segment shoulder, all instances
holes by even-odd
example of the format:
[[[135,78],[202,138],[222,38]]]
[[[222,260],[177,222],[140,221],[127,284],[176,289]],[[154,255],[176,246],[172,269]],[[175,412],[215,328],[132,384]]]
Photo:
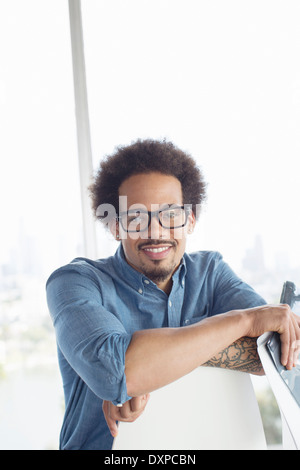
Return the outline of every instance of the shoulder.
[[[221,253],[214,251],[199,251],[188,254],[185,254],[184,257],[186,269],[187,280],[193,284],[200,286],[204,283],[207,285],[214,286],[218,278],[222,275],[224,271],[224,267],[226,264],[223,260]]]
[[[220,252],[214,251],[199,251],[191,253],[185,253],[184,257],[187,269],[203,270],[215,270],[223,261],[223,257]]]
[[[104,259],[95,260],[91,260],[87,258],[79,257],[74,259],[69,263],[65,265],[60,267],[51,273],[46,283],[47,288],[51,282],[58,278],[62,279],[66,279],[75,278],[79,275],[82,279],[87,278],[91,280],[99,280],[99,278],[105,278],[109,272],[113,270],[113,264],[111,259],[112,257]]]

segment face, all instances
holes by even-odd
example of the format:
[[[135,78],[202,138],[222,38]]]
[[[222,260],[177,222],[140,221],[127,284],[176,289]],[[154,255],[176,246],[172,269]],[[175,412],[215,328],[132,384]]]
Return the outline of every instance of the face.
[[[138,271],[143,273],[148,277],[166,292],[170,290],[172,276],[178,267],[185,251],[187,234],[192,232],[195,222],[194,214],[190,213],[185,227],[171,229],[162,227],[159,223],[158,218],[152,217],[150,225],[144,232],[128,233],[123,230],[120,223],[117,227],[117,234],[122,243],[126,259],[129,264]],[[135,210],[139,208],[149,211],[159,210],[167,205],[183,206],[181,184],[177,178],[159,173],[151,173],[149,174],[140,174],[131,176],[122,183],[119,189],[119,196],[126,196],[127,200],[127,210],[133,206]]]

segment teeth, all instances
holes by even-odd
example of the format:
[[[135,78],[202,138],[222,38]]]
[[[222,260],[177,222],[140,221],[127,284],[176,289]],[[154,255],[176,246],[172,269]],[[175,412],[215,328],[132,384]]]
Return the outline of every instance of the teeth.
[[[146,248],[143,250],[148,251],[155,253],[157,253],[165,251],[170,247],[162,247],[160,248]]]

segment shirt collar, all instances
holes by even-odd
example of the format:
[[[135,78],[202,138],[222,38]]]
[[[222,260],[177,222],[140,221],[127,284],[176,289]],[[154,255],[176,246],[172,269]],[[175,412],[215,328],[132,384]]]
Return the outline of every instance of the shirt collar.
[[[126,260],[123,248],[121,242],[115,254],[114,258],[116,270],[123,279],[126,279],[129,284],[136,289],[140,288],[144,285],[144,281],[147,280],[152,283],[144,274],[138,271],[128,264]],[[176,283],[178,282],[184,285],[184,280],[186,273],[186,267],[185,254],[182,259],[179,267],[176,271],[173,276],[173,282]]]

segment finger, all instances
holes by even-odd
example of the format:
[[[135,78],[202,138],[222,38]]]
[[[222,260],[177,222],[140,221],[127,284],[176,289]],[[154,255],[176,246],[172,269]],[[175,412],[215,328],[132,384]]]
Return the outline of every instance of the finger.
[[[133,413],[138,412],[140,410],[142,401],[142,397],[133,397],[130,401],[130,408]]]
[[[299,326],[300,322],[300,318],[299,317],[294,315],[293,318],[294,327],[295,331],[295,335],[294,354],[294,364],[292,365],[296,366],[299,360],[300,348],[300,330]],[[299,324],[298,322],[299,320]]]
[[[290,343],[288,360],[286,366],[287,369],[290,370],[293,368],[295,361],[295,353],[296,341],[296,337],[294,325],[292,321],[291,320],[290,331]]]
[[[280,304],[281,310],[280,320],[281,320],[278,331],[280,335],[281,343],[281,359],[282,365],[289,369],[292,367],[291,364],[293,361],[292,344],[295,339],[295,335],[292,318],[293,314],[290,309],[290,306],[286,304]]]
[[[130,400],[130,405],[132,412],[137,413],[141,413],[145,408],[147,404],[150,397],[150,395],[149,393],[138,397],[135,397]]]
[[[122,408],[120,408],[119,413],[119,421],[133,422],[134,421],[141,415],[145,408],[151,394],[147,394],[139,397],[134,397],[125,403],[124,403]]]
[[[122,405],[124,406],[120,409],[120,420],[129,422],[133,421],[140,415],[143,410],[142,404],[141,397],[134,397],[131,399]]]
[[[293,313],[293,317],[298,325],[299,329],[300,327],[300,316]]]
[[[131,410],[133,413],[138,412],[143,408],[144,402],[144,396],[141,396],[137,397],[133,397],[130,401],[130,406]]]
[[[150,393],[148,393],[144,395],[145,399],[144,397],[145,402],[145,406],[146,406],[150,398]]]
[[[287,328],[280,336],[281,342],[281,362],[283,366],[287,366],[289,355],[290,344],[289,331]]]
[[[150,393],[146,394],[144,396],[144,408],[145,408],[150,398]]]
[[[119,420],[122,421],[127,421],[131,419],[131,415],[132,415],[130,403],[131,400],[130,400],[126,402],[125,402],[121,408],[119,408]]]
[[[118,429],[117,420],[111,416],[111,407],[114,407],[114,405],[110,402],[104,400],[103,403],[102,407],[105,419],[108,427],[112,436],[115,437],[116,437],[118,433]]]

